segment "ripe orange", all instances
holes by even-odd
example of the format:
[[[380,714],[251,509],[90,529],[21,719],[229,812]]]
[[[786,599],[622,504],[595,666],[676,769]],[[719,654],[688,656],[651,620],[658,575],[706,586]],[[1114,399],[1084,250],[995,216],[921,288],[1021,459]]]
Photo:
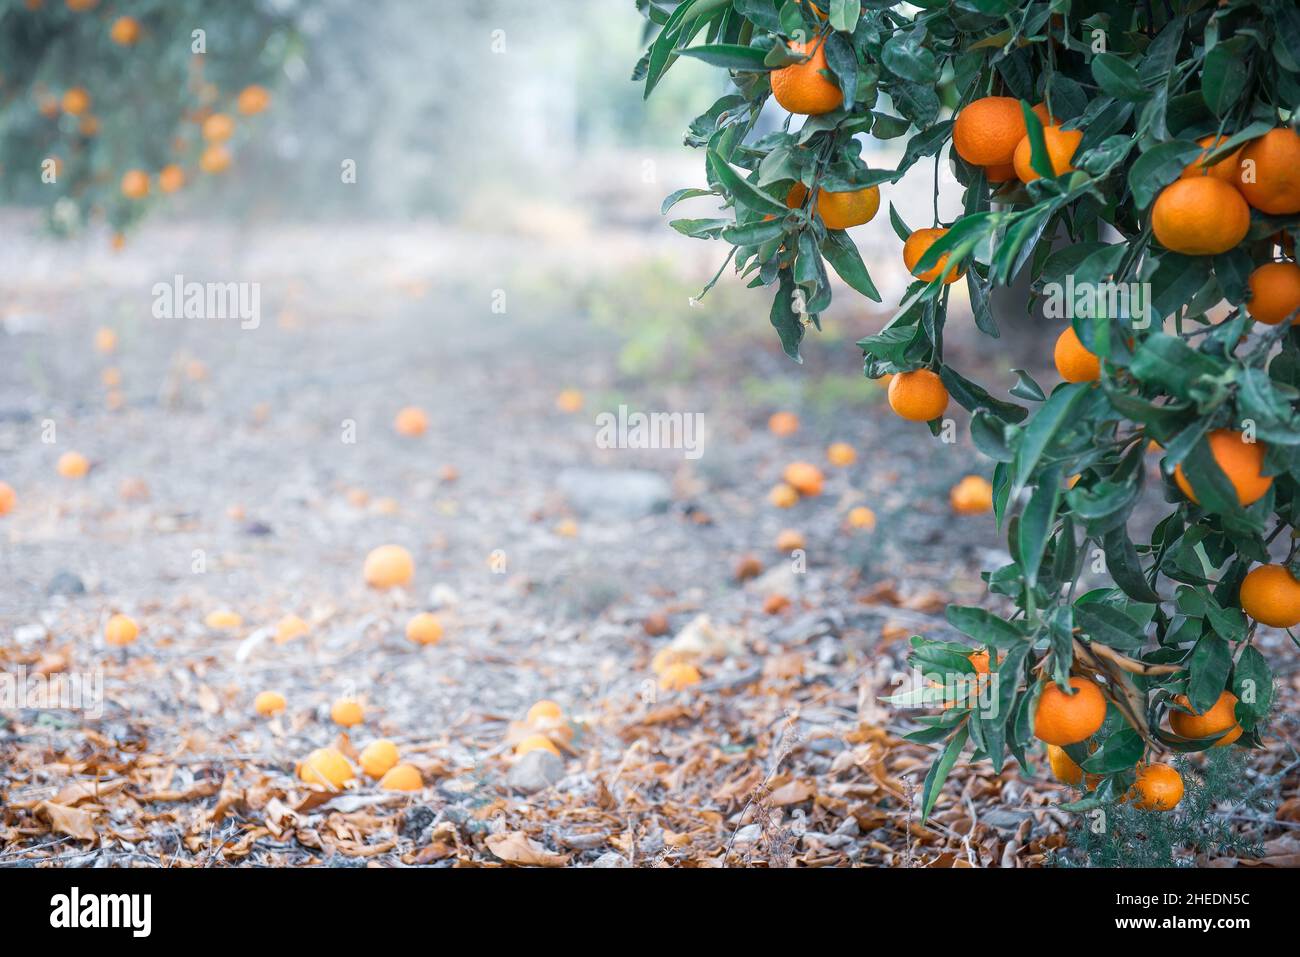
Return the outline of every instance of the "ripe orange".
[[[799,501],[799,494],[795,489],[786,483],[782,482],[773,487],[769,493],[768,498],[770,503],[779,508],[791,508]]]
[[[1263,442],[1246,443],[1241,433],[1228,429],[1217,429],[1210,432],[1208,440],[1213,458],[1235,489],[1239,502],[1243,506],[1248,506],[1264,496],[1272,485],[1273,477],[1261,475],[1267,448]],[[1191,485],[1186,478],[1181,463],[1175,467],[1174,476],[1177,485],[1192,502],[1200,504]]]
[[[1259,565],[1246,574],[1240,587],[1239,600],[1242,610],[1253,620],[1272,627],[1290,628],[1300,624],[1300,585],[1286,566],[1278,564]]]
[[[221,145],[214,144],[207,147],[200,156],[200,167],[202,171],[211,174],[220,174],[229,169],[232,161],[231,155],[227,148]]]
[[[139,37],[140,29],[138,21],[129,16],[122,16],[114,21],[110,30],[110,39],[120,45],[129,46],[135,43]]]
[[[763,572],[763,564],[756,556],[746,555],[739,559],[734,570],[734,577],[740,583],[756,577]]]
[[[383,545],[372,550],[366,557],[363,569],[364,580],[373,588],[387,589],[408,585],[413,577],[414,570],[412,557],[406,549],[397,545]]]
[[[100,128],[100,124],[98,119],[91,115],[85,115],[80,118],[78,125],[78,130],[81,135],[87,137],[92,137],[98,135]]]
[[[1161,190],[1152,207],[1151,222],[1156,239],[1168,250],[1187,255],[1216,255],[1234,248],[1245,238],[1250,226],[1250,211],[1240,193],[1222,180],[1207,176],[1177,180]]]
[[[420,408],[412,406],[401,408],[394,419],[394,429],[398,434],[408,437],[414,437],[424,434],[428,426],[427,416]]]
[[[414,643],[422,645],[430,645],[438,643],[444,635],[443,627],[438,617],[430,613],[425,612],[416,615],[408,622],[405,631],[406,637]]]
[[[1259,266],[1249,276],[1249,297],[1245,305],[1250,316],[1257,321],[1271,325],[1275,325],[1291,316],[1292,323],[1300,320],[1300,314],[1293,316],[1300,308],[1300,266],[1293,262],[1269,262]]]
[[[557,396],[555,401],[557,408],[562,412],[570,414],[580,411],[584,403],[584,398],[582,392],[576,389],[564,389]]]
[[[237,613],[227,610],[216,610],[205,616],[205,626],[215,630],[229,630],[239,628],[243,622],[242,617]]]
[[[283,617],[277,624],[275,638],[276,644],[283,644],[309,633],[309,625],[300,617],[292,614]]]
[[[270,93],[263,87],[255,83],[244,88],[237,97],[237,108],[240,113],[246,115],[252,115],[262,112],[270,105]]]
[[[528,724],[532,725],[541,722],[551,722],[563,719],[563,708],[556,702],[549,699],[542,699],[533,704],[528,711],[525,719]]]
[[[793,412],[775,412],[768,420],[768,428],[775,435],[782,437],[794,434],[799,428],[799,419]]]
[[[0,482],[0,515],[6,514],[12,510],[16,501],[16,494],[13,488],[8,484],[4,482]]]
[[[379,781],[379,786],[385,790],[396,791],[417,791],[423,789],[423,782],[419,771],[410,764],[399,764],[390,769]]]
[[[105,640],[107,644],[120,647],[131,644],[137,639],[139,632],[138,624],[131,618],[122,614],[113,614],[105,625]]]
[[[1084,346],[1072,326],[1068,326],[1057,339],[1054,351],[1054,361],[1058,372],[1065,381],[1075,383],[1096,381],[1100,378],[1101,370],[1099,358]]]
[[[1199,156],[1182,171],[1180,178],[1194,178],[1208,175],[1233,185],[1237,184],[1241,149],[1236,150],[1229,156],[1207,167],[1202,164],[1218,143],[1229,138],[1210,135],[1200,139],[1197,144],[1204,148]]]
[[[169,164],[161,169],[158,175],[159,188],[165,193],[174,193],[183,187],[185,183],[185,175],[183,169],[175,164]]]
[[[297,767],[297,776],[305,783],[322,785],[332,790],[340,789],[356,775],[346,757],[335,748],[321,748],[311,752]]]
[[[764,599],[763,606],[764,613],[771,615],[775,615],[780,613],[790,607],[791,602],[787,596],[779,594],[771,594]]]
[[[930,421],[942,415],[947,408],[949,395],[939,376],[929,369],[920,369],[909,372],[899,373],[891,381],[888,392],[888,400],[892,410],[901,417],[911,421]]]
[[[660,690],[672,692],[679,691],[696,684],[701,680],[701,676],[697,668],[689,662],[676,662],[665,667],[660,676],[659,686]]]
[[[61,105],[64,112],[73,115],[80,115],[90,110],[91,100],[85,88],[75,87],[66,91],[62,98]]]
[[[805,62],[788,65],[772,72],[770,79],[772,92],[779,105],[791,113],[813,115],[828,113],[840,107],[843,101],[843,94],[837,84],[821,71],[829,72],[825,51],[824,41],[818,40],[810,50],[808,44],[790,43],[791,52],[801,55],[812,54]]]
[[[234,129],[234,121],[228,114],[214,113],[205,119],[201,128],[202,138],[212,143],[223,143],[233,135]]]
[[[361,723],[364,719],[364,711],[361,704],[353,698],[340,698],[332,705],[330,714],[333,721],[345,727],[351,727]]]
[[[273,691],[262,691],[254,698],[254,709],[257,714],[264,717],[268,717],[284,710],[286,706],[286,700],[281,693]]]
[[[1045,126],[1043,130],[1044,140],[1054,177],[1075,170],[1072,160],[1081,142],[1083,135],[1082,130],[1063,130],[1058,126]],[[1040,177],[1031,164],[1032,146],[1027,133],[1016,146],[1013,163],[1017,175],[1025,184]]]
[[[873,219],[880,207],[880,191],[878,185],[859,190],[842,192],[831,192],[819,188],[817,192],[816,209],[828,229],[841,230],[868,223]]]
[[[991,165],[985,167],[985,174],[987,182],[991,184],[1001,184],[1018,178],[1013,163]]]
[[[1131,796],[1137,797],[1134,806],[1142,810],[1153,811],[1170,811],[1180,802],[1184,792],[1184,784],[1178,772],[1172,766],[1157,763],[1143,766],[1139,768]]]
[[[1189,713],[1174,710],[1170,710],[1170,723],[1174,732],[1184,737],[1197,739],[1211,737],[1227,732],[1224,736],[1215,742],[1214,747],[1223,747],[1231,744],[1239,738],[1244,730],[1236,720],[1234,710],[1238,700],[1234,694],[1225,690],[1220,695],[1213,706],[1203,714]],[[1187,695],[1179,695],[1174,699],[1175,703],[1191,710]]]
[[[932,227],[917,229],[910,234],[904,244],[902,253],[905,266],[910,273],[920,280],[929,283],[944,272],[943,284],[950,284],[964,276],[964,269],[946,269],[949,255],[943,254],[935,264],[920,274],[914,268],[933,244],[949,231],[945,228]]]
[[[815,497],[822,493],[824,477],[820,469],[810,463],[804,462],[794,462],[787,466],[783,473],[783,480],[801,495],[808,497]]]
[[[646,616],[642,623],[643,630],[649,637],[658,637],[667,633],[670,627],[670,623],[666,615],[661,612],[653,612]]]
[[[82,478],[88,473],[90,466],[86,457],[76,451],[70,451],[62,454],[56,463],[56,469],[59,475],[65,478]]]
[[[790,529],[784,529],[778,535],[776,541],[776,549],[781,552],[788,553],[798,550],[803,550],[806,546],[804,536],[796,530]]]
[[[1300,212],[1300,135],[1288,127],[1275,129],[1246,145],[1241,152],[1241,175],[1236,182],[1237,187],[1250,205],[1257,209],[1274,215]],[[1247,182],[1245,177],[1253,175],[1253,181]]]
[[[1107,702],[1096,684],[1082,677],[1071,677],[1068,684],[1075,691],[1068,695],[1054,682],[1046,684],[1042,689],[1034,719],[1034,735],[1047,744],[1063,746],[1082,742],[1100,730],[1105,718]]]
[[[864,528],[870,530],[876,528],[876,516],[871,508],[864,506],[859,506],[850,510],[847,517],[848,525],[853,528]]]
[[[110,354],[115,350],[117,342],[117,337],[114,331],[106,327],[97,330],[94,342],[97,350],[105,354]]]
[[[398,763],[399,757],[398,749],[392,741],[385,739],[380,739],[369,744],[364,748],[359,757],[359,763],[363,772],[373,778],[381,778]]]
[[[987,96],[971,102],[958,113],[953,128],[953,147],[961,158],[971,164],[981,166],[1002,166],[1012,163],[1017,146],[1027,133],[1019,101],[1011,97]]]
[[[950,503],[953,511],[959,514],[979,514],[991,511],[993,506],[993,490],[991,484],[981,476],[969,475],[961,479],[950,491]]]
[[[522,757],[530,751],[539,750],[548,751],[558,757],[562,756],[560,751],[548,737],[542,734],[534,734],[526,737],[517,744],[514,751],[515,758]]]
[[[66,0],[66,5],[69,10],[75,12],[85,12],[94,9],[98,4],[99,0]],[[35,8],[29,5],[30,10]],[[35,5],[39,7],[39,2]]]
[[[846,467],[852,465],[856,460],[856,452],[852,445],[842,442],[834,442],[827,448],[827,458],[831,465],[838,467]]]

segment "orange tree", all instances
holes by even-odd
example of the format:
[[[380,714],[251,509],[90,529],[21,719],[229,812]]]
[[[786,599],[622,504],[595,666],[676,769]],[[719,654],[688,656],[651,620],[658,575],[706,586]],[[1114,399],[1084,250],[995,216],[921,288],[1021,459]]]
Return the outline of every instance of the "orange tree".
[[[963,190],[962,214],[952,222],[908,225],[889,207],[912,284],[883,330],[860,341],[868,378],[891,375],[890,406],[938,433],[950,400],[969,411],[973,443],[994,462],[994,516],[1005,528],[1012,562],[983,576],[1012,614],[951,606],[947,620],[979,646],[914,637],[911,660],[933,680],[964,676],[975,695],[938,695],[943,713],[922,718],[913,737],[938,749],[921,798],[927,816],[953,763],[967,750],[999,767],[1043,741],[1056,776],[1088,791],[1069,806],[1080,810],[1134,795],[1137,808],[1169,810],[1184,791],[1167,755],[1219,746],[1258,747],[1273,698],[1273,675],[1256,645],[1257,625],[1300,625],[1295,503],[1300,495],[1300,339],[1291,327],[1300,305],[1294,241],[1300,210],[1300,138],[1292,128],[1300,102],[1300,12],[1292,0],[921,0],[909,5],[877,0],[641,0],[649,46],[635,73],[649,95],[668,68],[685,56],[728,70],[734,88],[690,124],[686,142],[705,151],[707,188],[677,191],[663,205],[706,194],[722,200],[721,216],[672,222],[684,234],[726,242],[738,274],[773,291],[770,319],[789,357],[832,300],[831,269],[857,294],[881,299],[846,228],[868,221],[908,168],[947,162]],[[951,285],[964,279],[977,329],[998,336],[989,290],[1026,275],[1038,291],[1073,290],[1054,356],[1062,381],[1045,389],[1021,371],[999,396],[945,362],[944,335]],[[1159,451],[1166,513],[1146,536],[1129,531],[1151,451]],[[873,169],[859,154],[862,136],[907,139],[897,166]],[[759,134],[756,121],[770,97],[784,110],[780,129]],[[892,699],[913,705],[937,703],[929,686]],[[1077,583],[1094,564],[1106,583],[1084,591]]]
[[[286,57],[299,45],[291,18],[270,5],[247,0],[207,3],[195,0],[0,0],[0,189],[10,201],[46,207],[51,226],[68,232],[99,216],[119,235],[165,194],[176,193],[201,174],[221,174],[230,167],[247,119],[269,108],[270,84]]]

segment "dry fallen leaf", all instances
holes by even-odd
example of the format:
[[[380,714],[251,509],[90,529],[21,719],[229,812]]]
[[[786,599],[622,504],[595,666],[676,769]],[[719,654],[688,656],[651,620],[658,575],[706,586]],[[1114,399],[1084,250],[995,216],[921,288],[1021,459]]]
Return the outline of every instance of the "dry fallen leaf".
[[[89,812],[43,800],[37,807],[37,812],[47,817],[54,831],[94,843],[98,840],[98,835],[93,823],[93,817]]]
[[[542,866],[547,867],[564,866],[570,859],[569,855],[558,854],[548,851],[544,846],[530,838],[524,832],[515,831],[489,835],[485,841],[490,851],[500,859],[509,863],[531,866]]]

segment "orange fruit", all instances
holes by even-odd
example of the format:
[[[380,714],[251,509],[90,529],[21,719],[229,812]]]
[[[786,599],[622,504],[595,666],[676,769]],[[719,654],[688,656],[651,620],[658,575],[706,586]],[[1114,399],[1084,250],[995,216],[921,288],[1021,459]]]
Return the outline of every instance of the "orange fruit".
[[[0,516],[9,513],[14,507],[16,500],[16,494],[13,488],[7,483],[0,481]]]
[[[739,559],[734,570],[734,577],[739,583],[756,577],[763,572],[763,564],[756,556],[747,555]]]
[[[1300,135],[1288,127],[1275,129],[1246,145],[1240,153],[1241,173],[1235,184],[1250,205],[1263,212],[1276,215],[1300,212]],[[1253,182],[1246,182],[1244,178],[1253,172]]]
[[[296,772],[299,779],[308,784],[320,784],[332,790],[340,789],[356,775],[346,757],[335,748],[321,748],[313,751],[297,766]]]
[[[795,489],[786,483],[782,482],[773,487],[768,496],[770,503],[779,508],[791,508],[799,501],[799,494]]]
[[[770,78],[772,92],[779,105],[789,112],[794,114],[817,115],[830,112],[840,107],[843,101],[843,95],[837,84],[821,71],[829,72],[823,41],[817,40],[810,50],[809,44],[793,43],[789,45],[792,52],[801,55],[812,54],[806,62],[791,64],[772,72]]]
[[[667,633],[670,627],[669,621],[666,615],[661,612],[653,612],[645,617],[642,623],[643,630],[649,637],[658,637]]]
[[[528,711],[525,720],[530,725],[542,722],[550,722],[563,720],[563,710],[557,702],[547,699],[543,699],[533,704]]]
[[[1096,684],[1082,677],[1072,677],[1068,682],[1074,693],[1066,694],[1054,681],[1043,686],[1034,718],[1034,735],[1047,744],[1063,746],[1083,741],[1097,732],[1104,722],[1106,711],[1106,700]]]
[[[581,410],[584,403],[584,398],[581,391],[574,389],[564,389],[556,397],[556,406],[561,412],[572,414]]]
[[[379,781],[379,786],[385,790],[396,791],[417,791],[423,789],[423,782],[419,771],[413,766],[409,764],[399,764],[390,769]]]
[[[220,174],[229,169],[232,161],[231,155],[227,148],[221,145],[214,144],[207,147],[200,156],[200,167],[202,171],[211,174]]]
[[[950,491],[950,505],[956,514],[977,514],[989,512],[993,507],[993,490],[991,484],[981,476],[969,475],[962,478]]]
[[[92,137],[98,135],[100,128],[100,124],[98,119],[91,115],[82,116],[78,124],[78,130],[80,134],[86,137]]]
[[[1266,494],[1273,482],[1273,477],[1261,475],[1267,450],[1264,443],[1258,441],[1251,443],[1245,441],[1241,433],[1228,429],[1217,429],[1210,432],[1208,439],[1213,458],[1235,489],[1239,502],[1243,507],[1252,504]],[[1186,478],[1181,463],[1175,467],[1174,475],[1177,485],[1192,502],[1199,504],[1192,487]]]
[[[75,87],[66,91],[62,98],[61,105],[64,112],[73,115],[80,115],[90,110],[91,98],[84,88]]]
[[[689,662],[675,662],[664,668],[660,676],[659,686],[660,690],[670,692],[681,691],[700,682],[701,676],[697,668]]]
[[[880,208],[880,192],[878,186],[872,186],[865,189],[841,192],[831,192],[819,188],[817,194],[816,209],[826,227],[833,230],[841,230],[864,224],[872,220]]]
[[[114,21],[110,30],[110,39],[120,45],[129,46],[135,43],[139,37],[140,29],[138,21],[129,16],[121,16]]]
[[[893,411],[902,418],[912,421],[930,421],[942,415],[947,408],[949,395],[939,376],[929,369],[920,369],[895,375],[889,386],[888,401]]]
[[[237,98],[237,108],[240,113],[246,115],[254,115],[263,111],[270,105],[270,93],[263,87],[255,83],[242,89]]]
[[[902,255],[907,270],[914,276],[924,282],[931,282],[946,270],[948,260],[946,253],[931,267],[918,274],[914,268],[932,245],[949,231],[945,228],[932,227],[918,229],[912,232],[904,243]],[[946,271],[943,280],[944,284],[950,284],[964,276],[964,268],[958,269],[953,268]]]
[[[1249,298],[1245,304],[1247,311],[1254,320],[1275,326],[1300,309],[1300,266],[1293,262],[1271,262],[1260,265],[1249,275]],[[1300,321],[1300,315],[1291,318],[1292,322]]]
[[[1074,170],[1072,159],[1077,151],[1083,136],[1082,130],[1063,130],[1058,126],[1045,126],[1043,130],[1044,140],[1054,177]],[[1032,145],[1027,133],[1015,148],[1013,163],[1016,174],[1025,183],[1038,179],[1039,175],[1031,163]]]
[[[268,717],[284,710],[286,706],[286,700],[281,693],[273,691],[263,691],[258,694],[254,701],[254,710],[259,716]]]
[[[1179,178],[1192,178],[1209,175],[1232,185],[1236,184],[1242,149],[1238,149],[1227,157],[1207,167],[1202,164],[1219,142],[1225,141],[1228,137],[1217,137],[1210,135],[1200,139],[1197,144],[1204,148],[1196,160],[1186,166]]]
[[[226,114],[220,113],[214,113],[205,119],[201,128],[202,137],[211,143],[223,143],[233,135],[234,129],[234,120]]]
[[[1131,795],[1137,798],[1134,806],[1142,810],[1153,811],[1170,811],[1180,802],[1184,792],[1184,785],[1181,777],[1175,769],[1168,765],[1158,763],[1142,766],[1138,771]]]
[[[80,453],[73,451],[62,453],[56,464],[56,469],[59,475],[65,478],[83,478],[88,472],[90,467],[87,459]]]
[[[1048,758],[1053,776],[1062,783],[1078,787],[1084,780],[1084,774],[1080,766],[1071,759],[1064,749],[1058,746],[1048,744],[1047,749]]]
[[[1258,622],[1275,628],[1292,628],[1300,623],[1300,585],[1286,566],[1278,564],[1268,564],[1255,567],[1243,579],[1239,593],[1239,604],[1246,615]]]
[[[131,644],[137,639],[139,632],[138,624],[131,618],[122,614],[113,614],[105,625],[105,640],[107,644],[120,647]]]
[[[102,353],[107,354],[111,353],[115,350],[117,342],[117,337],[113,330],[106,328],[101,328],[96,332],[95,341],[95,348]]]
[[[185,175],[183,169],[175,164],[169,164],[161,169],[158,175],[159,188],[165,193],[174,193],[183,187],[185,182]]]
[[[789,553],[796,550],[801,550],[805,548],[806,543],[803,535],[796,530],[790,529],[785,529],[780,532],[776,540],[776,547],[779,552]]]
[[[806,462],[794,462],[787,466],[783,473],[783,480],[802,496],[813,497],[820,495],[822,491],[824,478],[821,470],[814,465]]]
[[[438,643],[444,635],[443,627],[438,617],[433,614],[425,612],[416,615],[408,622],[405,631],[406,637],[414,643],[422,645],[429,645]]]
[[[554,743],[546,736],[542,734],[532,734],[522,739],[515,747],[514,754],[516,758],[522,757],[531,751],[538,750],[548,751],[558,757],[562,757],[561,753]]]
[[[412,406],[401,408],[394,419],[394,429],[398,434],[408,437],[414,437],[424,434],[428,426],[427,416],[420,408]]]
[[[242,617],[238,614],[228,610],[217,610],[208,614],[205,618],[206,627],[217,630],[229,630],[239,628],[243,622]]]
[[[275,642],[279,644],[283,644],[307,634],[310,630],[307,622],[297,615],[286,615],[276,625]]]
[[[768,428],[775,435],[783,437],[794,434],[799,428],[799,419],[793,412],[776,412],[768,419]]]
[[[1210,709],[1202,714],[1170,710],[1170,724],[1174,732],[1184,737],[1198,739],[1224,734],[1213,746],[1218,747],[1228,746],[1238,739],[1245,730],[1237,722],[1234,711],[1238,700],[1234,693],[1224,690]],[[1173,702],[1191,711],[1187,695],[1178,695]]]
[[[1026,135],[1025,122],[1019,101],[1013,97],[989,96],[972,101],[958,113],[952,131],[954,148],[960,157],[968,163],[979,166],[1004,166],[1011,163],[1018,144]]]
[[[987,182],[991,184],[1001,184],[1018,178],[1013,163],[1007,163],[988,166],[984,168]]]
[[[400,546],[391,544],[377,547],[367,555],[363,569],[364,580],[373,588],[387,589],[408,585],[413,577],[414,570],[412,557],[406,549]]]
[[[838,467],[846,467],[852,465],[856,460],[856,452],[852,445],[842,442],[834,442],[827,448],[827,458],[831,465]]]
[[[1161,190],[1152,207],[1151,222],[1156,239],[1168,250],[1187,255],[1216,255],[1234,248],[1245,238],[1250,226],[1250,210],[1238,191],[1220,179],[1206,176],[1176,180]]]
[[[129,199],[141,199],[148,195],[150,187],[148,174],[138,168],[127,171],[122,177],[120,188],[123,195]]]
[[[66,5],[69,10],[75,12],[85,12],[94,9],[98,4],[99,0],[66,0]],[[30,10],[36,8],[29,6]],[[39,2],[35,5],[39,7]]]
[[[849,511],[847,518],[848,525],[853,528],[864,528],[870,530],[876,528],[876,516],[871,508],[864,506],[858,506]]]
[[[373,778],[381,778],[398,763],[399,757],[398,749],[392,741],[385,739],[380,739],[369,744],[364,748],[359,757],[359,763],[363,772]]]
[[[1073,383],[1098,381],[1101,373],[1100,360],[1083,345],[1073,327],[1069,326],[1061,333],[1056,342],[1054,350],[1054,361],[1058,372],[1065,381]]]
[[[350,698],[340,698],[332,705],[330,715],[334,722],[345,727],[351,727],[361,723],[364,719],[364,710],[362,706],[357,700]]]

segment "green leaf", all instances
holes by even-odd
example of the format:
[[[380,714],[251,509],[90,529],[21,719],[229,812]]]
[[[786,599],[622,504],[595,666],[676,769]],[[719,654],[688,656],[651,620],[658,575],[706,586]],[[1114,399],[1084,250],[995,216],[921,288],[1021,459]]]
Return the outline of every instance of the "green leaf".
[[[1212,631],[1207,630],[1198,641],[1192,652],[1189,662],[1188,699],[1194,711],[1202,713],[1212,707],[1226,686],[1232,663],[1231,648],[1228,642]]]
[[[671,193],[663,202],[661,206],[661,215],[665,214],[678,203],[687,199],[715,195],[711,190],[696,188],[684,188]]]
[[[969,732],[967,726],[963,725],[951,738],[942,754],[931,766],[924,781],[922,793],[921,819],[924,824],[939,798],[943,784],[966,744]]]
[[[875,302],[882,302],[881,297],[872,280],[856,246],[846,232],[839,230],[828,230],[826,238],[821,247],[821,252],[837,273],[850,287]]]
[[[1061,493],[1059,466],[1043,471],[1026,505],[1018,527],[1019,561],[1027,587],[1037,586],[1039,567],[1054,524]]]
[[[1087,383],[1078,383],[1059,386],[1030,420],[1021,434],[1013,466],[1012,497],[1027,485],[1031,476],[1048,444],[1057,433],[1069,420],[1076,407],[1090,389]]]
[[[1143,100],[1150,96],[1150,91],[1144,85],[1136,69],[1129,63],[1113,53],[1103,52],[1094,55],[1091,65],[1091,71],[1100,88],[1108,95],[1120,100],[1135,102]]]
[[[1140,735],[1130,727],[1125,727],[1106,738],[1097,751],[1079,765],[1086,773],[1103,774],[1110,774],[1131,769],[1143,758],[1145,744]]]
[[[782,216],[789,212],[788,208],[780,201],[761,190],[743,178],[724,160],[710,149],[706,155],[710,170],[736,200],[752,210]]]
[[[986,610],[971,606],[949,605],[946,610],[946,616],[949,623],[959,631],[969,636],[982,645],[1003,649],[1014,647],[1025,642],[1025,637],[1017,627]]]
[[[1145,632],[1129,615],[1114,606],[1100,602],[1081,602],[1075,604],[1075,622],[1092,641],[1123,651],[1139,650],[1145,642]]]
[[[794,297],[797,288],[790,269],[781,269],[780,274],[780,282],[778,291],[773,300],[770,316],[771,323],[777,330],[783,349],[787,356],[797,362],[803,362],[798,350],[806,328],[794,308]]]
[[[1161,189],[1179,178],[1184,167],[1198,157],[1202,149],[1196,143],[1182,140],[1174,140],[1161,143],[1141,154],[1129,170],[1128,183],[1138,207],[1144,209],[1149,206]]]
[[[768,51],[760,48],[730,44],[704,44],[692,47],[680,48],[674,51],[677,55],[695,58],[711,65],[737,71],[754,72],[764,72],[773,69],[764,62]]]
[[[1205,56],[1201,87],[1202,95],[1206,104],[1216,116],[1224,116],[1239,103],[1250,79],[1251,63],[1247,52],[1254,45],[1248,36],[1239,35],[1217,43]]]
[[[843,32],[852,32],[861,15],[861,0],[830,0],[829,18],[832,26],[835,30]]]

